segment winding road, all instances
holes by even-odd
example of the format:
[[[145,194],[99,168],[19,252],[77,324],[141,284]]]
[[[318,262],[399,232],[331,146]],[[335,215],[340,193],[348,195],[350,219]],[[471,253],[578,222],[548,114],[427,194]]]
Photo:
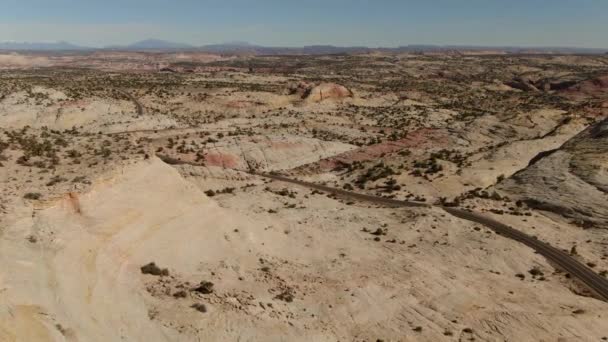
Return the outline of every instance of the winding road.
[[[608,302],[608,279],[600,275],[565,252],[549,244],[505,224],[499,222],[487,216],[477,213],[453,207],[437,206],[419,202],[395,200],[372,195],[362,194],[294,179],[275,174],[238,170],[234,170],[283,182],[290,183],[355,200],[396,207],[414,207],[425,208],[438,207],[455,217],[480,224],[505,237],[519,242],[531,248],[551,262],[578,279],[600,298]],[[116,90],[131,99],[136,106],[138,117],[144,114],[143,106],[132,94],[120,89]],[[180,164],[183,162],[173,160],[173,164]],[[162,156],[157,156],[164,160]],[[199,165],[187,163],[195,166]]]
[[[362,194],[334,188],[322,185],[302,181],[278,175],[258,172],[246,172],[250,174],[271,179],[278,181],[290,183],[351,199],[396,207],[419,207],[423,208],[438,207],[455,217],[483,225],[500,235],[522,243],[531,248],[541,255],[578,279],[600,298],[608,302],[608,279],[598,274],[563,251],[537,239],[538,238],[529,235],[484,215],[452,207],[438,206],[418,202],[394,200],[377,196]]]

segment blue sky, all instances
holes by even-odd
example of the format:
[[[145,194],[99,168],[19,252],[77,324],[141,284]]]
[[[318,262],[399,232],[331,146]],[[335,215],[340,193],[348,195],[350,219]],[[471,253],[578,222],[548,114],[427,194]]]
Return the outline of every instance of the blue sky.
[[[148,38],[157,38],[200,45],[238,40],[273,46],[296,46],[316,44],[383,46],[395,46],[411,44],[441,44],[598,47],[608,49],[608,0],[351,0],[86,0],[0,0],[0,40],[35,41],[64,40],[91,46],[128,43]]]

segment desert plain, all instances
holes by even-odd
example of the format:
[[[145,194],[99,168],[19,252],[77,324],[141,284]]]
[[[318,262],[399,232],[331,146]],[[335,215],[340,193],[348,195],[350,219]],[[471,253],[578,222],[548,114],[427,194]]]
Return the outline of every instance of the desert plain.
[[[112,52],[62,54],[0,53],[0,341],[608,341],[608,298],[527,245],[502,235],[481,224],[453,216],[443,208],[455,208],[480,213],[557,248],[605,280],[608,274],[608,56],[434,53],[306,55],[293,56],[231,55],[180,52],[166,53]],[[357,193],[424,204],[418,207],[392,207],[263,176],[273,175]]]

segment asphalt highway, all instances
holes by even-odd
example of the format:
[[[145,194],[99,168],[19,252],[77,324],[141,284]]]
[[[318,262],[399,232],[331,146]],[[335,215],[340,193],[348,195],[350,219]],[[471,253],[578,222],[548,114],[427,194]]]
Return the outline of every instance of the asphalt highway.
[[[438,207],[455,217],[480,224],[507,238],[520,242],[531,248],[551,262],[578,279],[599,297],[608,302],[608,279],[596,273],[588,267],[575,259],[565,252],[516,229],[482,214],[452,207],[436,206],[425,203],[409,201],[402,201],[337,189],[326,186],[302,181],[274,174],[251,172],[251,174],[275,180],[294,184],[332,194],[345,198],[394,207],[418,207],[423,208]]]

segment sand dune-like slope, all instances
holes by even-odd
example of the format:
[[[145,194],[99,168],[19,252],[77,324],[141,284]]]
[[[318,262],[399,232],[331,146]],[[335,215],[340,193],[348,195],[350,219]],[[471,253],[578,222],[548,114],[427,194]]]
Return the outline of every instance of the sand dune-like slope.
[[[28,126],[36,128],[47,127],[58,130],[71,129],[75,127],[83,131],[96,133],[100,131],[107,132],[115,132],[146,129],[163,128],[177,125],[176,121],[161,115],[149,115],[145,117],[138,117],[135,105],[130,101],[105,98],[89,98],[81,100],[69,100],[64,92],[53,89],[40,87],[34,87],[31,93],[21,92],[13,93],[0,101],[0,120],[4,128],[18,129],[24,126]]]
[[[9,341],[62,340],[62,330],[67,340],[92,341],[144,340],[175,340],[174,333],[161,327],[148,319],[148,310],[143,299],[139,267],[154,258],[159,263],[178,265],[184,269],[194,269],[190,256],[200,254],[198,245],[208,231],[229,220],[230,216],[218,217],[217,206],[179,177],[178,173],[158,161],[148,164],[141,164],[108,176],[96,185],[91,192],[78,198],[67,196],[64,200],[34,211],[34,216],[25,218],[4,232],[0,254],[4,266],[0,278],[1,298],[9,305],[0,312],[0,340]],[[36,243],[27,242],[26,236],[36,236]],[[149,186],[152,181],[157,185],[152,191]]]

